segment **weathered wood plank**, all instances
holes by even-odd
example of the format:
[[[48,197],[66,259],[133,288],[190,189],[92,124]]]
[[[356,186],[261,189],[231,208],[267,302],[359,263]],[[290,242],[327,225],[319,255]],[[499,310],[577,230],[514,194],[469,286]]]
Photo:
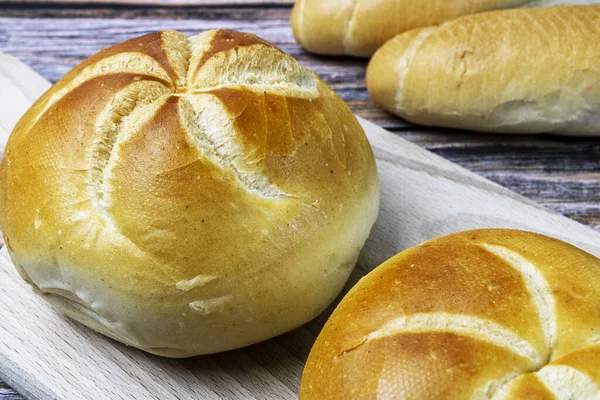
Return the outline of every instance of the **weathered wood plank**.
[[[66,5],[115,5],[138,6],[159,6],[166,7],[189,6],[238,6],[259,5],[265,7],[285,6],[294,4],[295,0],[270,0],[266,1],[256,0],[53,0],[52,3]],[[46,0],[0,0],[0,4],[25,4],[46,5],[50,2]]]
[[[0,399],[3,400],[21,400],[22,398],[20,395],[7,385],[4,382],[0,381]]]
[[[46,1],[42,3],[33,5],[25,5],[13,2],[4,2],[0,0],[2,15],[7,17],[24,18],[100,18],[115,19],[148,18],[156,20],[161,19],[187,19],[233,21],[266,21],[276,19],[287,22],[292,6],[285,5],[273,6],[258,1],[254,4],[249,4],[242,6],[231,5],[226,1],[212,7],[204,6],[168,7],[161,6],[153,7],[122,7],[106,5],[88,4],[60,4]]]

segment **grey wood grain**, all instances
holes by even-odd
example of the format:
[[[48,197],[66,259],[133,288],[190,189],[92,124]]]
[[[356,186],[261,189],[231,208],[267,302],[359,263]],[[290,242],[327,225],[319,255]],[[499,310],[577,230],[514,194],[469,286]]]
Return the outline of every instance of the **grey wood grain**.
[[[12,54],[23,60],[47,79],[54,82],[81,60],[102,48],[126,39],[159,29],[176,29],[191,35],[203,30],[220,27],[254,32],[275,43],[321,76],[332,85],[358,115],[375,122],[405,138],[537,202],[600,231],[600,139],[569,139],[546,136],[521,137],[484,135],[431,128],[415,127],[382,111],[371,102],[364,84],[365,60],[346,58],[316,57],[305,52],[295,43],[288,22],[291,1],[230,0],[226,1],[209,0],[199,7],[170,7],[169,0],[144,0],[159,7],[126,7],[41,4],[31,7],[0,0],[0,51]],[[275,361],[269,355],[274,349],[257,346],[246,350],[257,362],[267,364]],[[21,397],[0,381],[0,400],[13,400]],[[296,350],[300,359],[308,350],[311,339],[295,337],[299,344]],[[231,360],[224,355],[220,362],[224,366],[231,366]],[[138,0],[115,0],[104,3],[134,3]],[[285,381],[285,370],[281,369],[280,380]],[[189,3],[193,0],[177,0],[173,3]],[[276,346],[278,338],[270,346]]]
[[[22,399],[22,397],[16,392],[3,382],[0,381],[0,399],[5,400],[15,400]]]
[[[237,6],[258,5],[267,7],[268,6],[291,5],[296,0],[271,0],[267,1],[255,0],[51,0],[56,4],[64,4],[71,5],[75,4],[90,5],[117,5],[140,6],[165,6],[169,7],[186,6],[221,6],[230,5]],[[0,0],[0,4],[4,3],[23,4],[29,4],[42,5],[49,3],[45,0]]]

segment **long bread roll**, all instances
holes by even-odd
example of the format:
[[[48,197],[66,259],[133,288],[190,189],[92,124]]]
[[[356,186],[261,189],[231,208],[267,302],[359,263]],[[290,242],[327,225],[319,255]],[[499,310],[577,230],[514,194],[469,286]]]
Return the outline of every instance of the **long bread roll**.
[[[448,22],[440,26],[410,31],[397,36],[388,42],[373,56],[367,71],[367,86],[374,101],[391,112],[417,124],[494,132],[523,133],[553,133],[567,135],[600,135],[600,6],[572,6],[498,11],[468,16]]]
[[[348,107],[329,86],[287,54],[254,35],[217,29],[189,38],[175,31],[156,32],[110,47],[84,61],[42,96],[20,120],[10,137],[0,169],[0,220],[9,254],[22,277],[49,303],[75,320],[124,343],[162,356],[183,357],[227,350],[251,344],[296,328],[319,314],[341,291],[377,216],[379,201],[378,179],[373,154],[363,130]]]
[[[433,240],[407,250],[387,261],[360,281],[339,304],[317,339],[308,359],[301,382],[300,399],[427,399],[560,400],[565,399],[591,400],[600,397],[600,259],[561,241],[528,232],[492,229],[458,233]]]
[[[384,43],[396,35],[414,29],[436,25],[460,16],[481,12],[523,6],[535,6],[600,3],[598,0],[298,0],[292,12],[291,21],[294,34],[298,41],[308,50],[315,53],[337,55],[346,54],[356,56],[370,56]]]

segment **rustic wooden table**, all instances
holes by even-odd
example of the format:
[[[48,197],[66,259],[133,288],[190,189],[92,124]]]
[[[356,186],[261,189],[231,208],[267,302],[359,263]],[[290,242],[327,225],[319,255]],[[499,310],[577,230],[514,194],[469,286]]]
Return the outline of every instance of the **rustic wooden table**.
[[[545,136],[521,136],[487,135],[417,127],[395,118],[378,109],[369,98],[364,81],[366,61],[348,58],[317,57],[304,52],[295,42],[287,22],[293,0],[174,0],[118,0],[109,2],[76,0],[69,2],[58,1],[39,2],[31,1],[10,3],[0,0],[0,52],[7,52],[21,59],[50,81],[55,81],[84,58],[109,45],[152,31],[164,29],[176,29],[188,34],[194,34],[206,29],[221,27],[253,32],[275,43],[314,71],[332,85],[357,114],[382,126],[446,158],[567,216],[600,230],[600,139],[576,139]],[[0,400],[17,399],[22,398],[0,381]]]

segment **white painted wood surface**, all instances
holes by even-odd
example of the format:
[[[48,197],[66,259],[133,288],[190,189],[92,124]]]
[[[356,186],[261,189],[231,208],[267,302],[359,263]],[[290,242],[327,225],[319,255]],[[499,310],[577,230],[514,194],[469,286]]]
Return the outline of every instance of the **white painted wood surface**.
[[[171,360],[148,355],[105,338],[59,315],[33,293],[17,275],[4,248],[0,253],[0,377],[27,397],[38,399],[219,399],[291,399],[296,397],[304,361],[312,343],[333,306],[320,317],[293,332],[248,348],[222,354],[183,360]],[[380,216],[349,283],[348,288],[363,275],[399,251],[428,239],[456,231],[486,227],[520,228],[558,237],[600,256],[600,233],[569,219],[551,212],[520,196],[402,139],[366,121],[361,120],[372,144],[378,161],[382,193]],[[0,143],[3,147],[12,126],[26,109],[50,84],[15,58],[0,54]]]

